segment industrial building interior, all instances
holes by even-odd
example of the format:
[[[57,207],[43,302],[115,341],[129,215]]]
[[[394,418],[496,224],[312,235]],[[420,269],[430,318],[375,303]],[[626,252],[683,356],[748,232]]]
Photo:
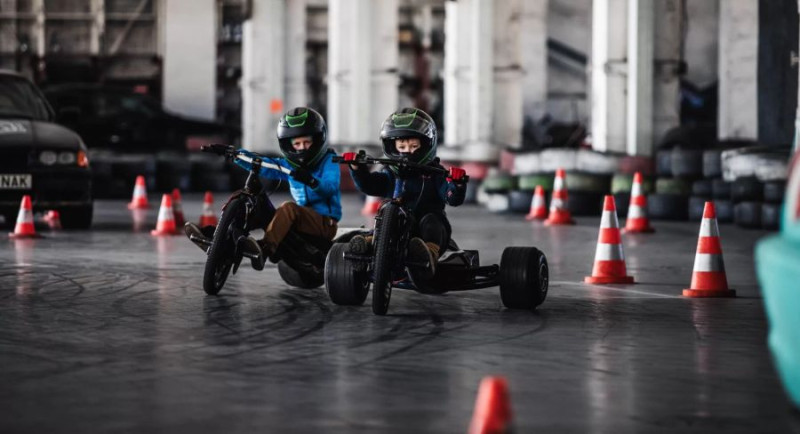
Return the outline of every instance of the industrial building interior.
[[[0,433],[220,432],[723,433],[800,433],[800,138],[798,0],[0,0],[0,405]]]

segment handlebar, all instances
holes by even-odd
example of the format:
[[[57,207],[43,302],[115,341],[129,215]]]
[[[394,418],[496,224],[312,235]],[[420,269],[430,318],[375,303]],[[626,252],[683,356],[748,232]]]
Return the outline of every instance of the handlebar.
[[[394,166],[400,169],[409,169],[425,173],[446,175],[449,173],[446,169],[435,167],[433,167],[402,159],[376,158],[367,156],[363,150],[356,155],[356,159],[347,161],[341,156],[335,156],[331,159],[334,163],[354,165],[365,165],[382,164],[388,166]]]
[[[285,173],[287,175],[291,173],[291,169],[282,166],[276,163],[272,158],[265,156],[261,156],[255,153],[251,153],[252,155],[247,155],[233,146],[221,144],[211,144],[201,146],[200,151],[211,153],[221,156],[225,156],[229,160],[239,159],[247,163],[253,164],[255,159],[260,159],[260,167]]]

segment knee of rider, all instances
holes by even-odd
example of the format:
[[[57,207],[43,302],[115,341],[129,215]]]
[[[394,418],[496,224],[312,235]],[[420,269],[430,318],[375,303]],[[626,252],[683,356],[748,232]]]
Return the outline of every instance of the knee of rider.
[[[297,214],[298,205],[294,202],[284,202],[277,210],[276,212],[279,212],[289,216],[293,216]]]

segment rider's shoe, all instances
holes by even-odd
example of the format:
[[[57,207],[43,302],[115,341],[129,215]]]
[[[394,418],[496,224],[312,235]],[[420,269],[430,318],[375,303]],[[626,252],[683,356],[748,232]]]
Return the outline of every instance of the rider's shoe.
[[[263,270],[267,257],[265,253],[262,249],[258,241],[251,237],[240,237],[237,243],[238,248],[244,253],[251,257],[251,264],[254,269],[259,271]]]
[[[436,262],[438,255],[438,248],[434,250],[435,245],[432,243],[426,243],[420,238],[416,237],[409,240],[407,251],[407,262],[414,263],[414,265],[408,267],[412,280],[417,281],[423,281],[431,279],[435,273]]]
[[[352,254],[362,255],[366,255],[370,253],[370,241],[365,236],[361,235],[356,235],[349,240],[348,248],[348,252]],[[358,261],[354,264],[354,268],[358,271],[366,271],[368,263],[363,261]]]
[[[215,227],[213,226],[208,226],[201,228],[197,225],[187,221],[184,226],[184,232],[189,239],[204,251],[207,251],[210,245]]]

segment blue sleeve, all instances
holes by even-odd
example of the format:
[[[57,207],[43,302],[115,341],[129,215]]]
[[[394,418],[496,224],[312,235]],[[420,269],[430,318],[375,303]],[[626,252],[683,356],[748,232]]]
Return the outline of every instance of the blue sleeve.
[[[340,168],[338,164],[332,162],[332,154],[329,154],[325,159],[323,163],[323,171],[320,179],[318,179],[319,185],[313,190],[319,195],[326,198],[331,197],[339,193],[340,187]]]
[[[261,177],[266,179],[283,180],[288,180],[288,175],[282,172],[275,170],[262,167],[260,173]],[[235,164],[249,171],[252,165],[249,163],[238,159],[234,159]],[[284,167],[290,168],[284,159],[280,158],[272,158],[268,160]],[[239,152],[249,157],[257,157],[259,156],[243,149],[240,149]]]
[[[350,169],[351,175],[358,189],[365,194],[378,197],[392,197],[394,186],[394,177],[387,169],[377,172],[370,172],[365,166],[361,166],[356,170]]]

